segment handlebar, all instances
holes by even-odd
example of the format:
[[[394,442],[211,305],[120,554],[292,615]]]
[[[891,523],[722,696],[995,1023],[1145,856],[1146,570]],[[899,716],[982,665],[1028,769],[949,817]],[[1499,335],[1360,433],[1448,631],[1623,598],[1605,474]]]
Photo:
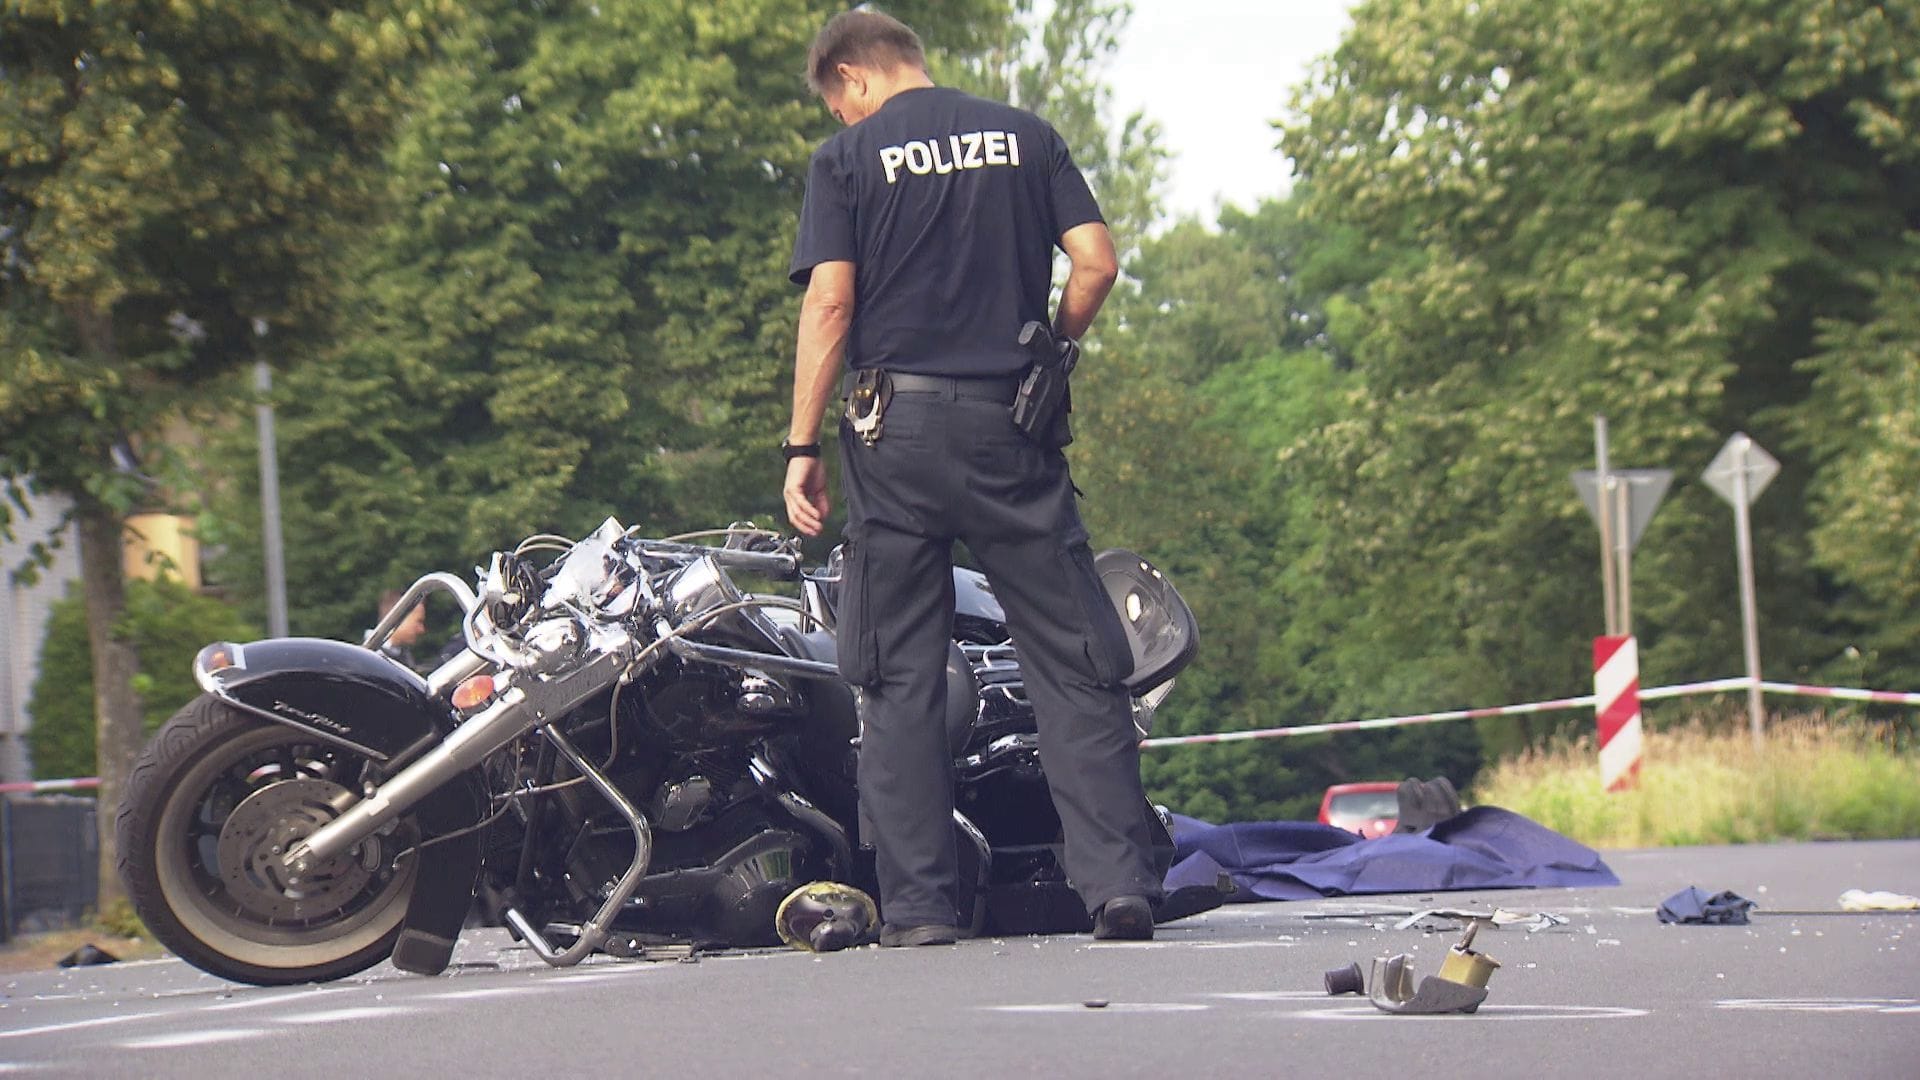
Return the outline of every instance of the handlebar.
[[[742,539],[771,545],[774,550],[746,550],[738,547],[686,542],[688,538],[654,539],[621,532],[618,523],[610,519],[592,535],[569,544],[566,555],[537,575],[544,595],[538,599],[528,591],[531,581],[508,591],[510,574],[502,565],[520,566],[514,554],[496,553],[491,567],[483,573],[482,595],[478,597],[450,575],[438,574],[425,577],[407,594],[409,599],[433,585],[457,584],[464,613],[462,628],[471,650],[499,666],[521,667],[533,662],[537,652],[514,646],[511,640],[539,610],[563,608],[591,623],[601,617],[588,614],[602,597],[587,596],[620,577],[613,564],[624,560],[640,577],[630,582],[651,608],[661,574],[676,574],[699,562],[782,580],[801,578],[801,556],[796,547],[776,534],[732,527],[706,535],[726,535],[730,544]],[[524,594],[531,605],[520,608],[513,628],[492,625],[501,616],[493,610],[492,600]],[[583,566],[601,567],[586,571],[569,591],[561,588],[563,580],[571,580],[570,561],[579,558],[589,560]],[[404,603],[376,631],[382,639],[404,612]],[[546,546],[554,549],[567,541],[553,536]],[[635,595],[614,585],[614,595]],[[652,564],[642,567],[634,557]]]
[[[800,576],[800,556],[792,551],[765,552],[749,551],[704,545],[642,539],[635,542],[643,554],[662,557],[692,559],[710,557],[723,566],[760,574],[782,580],[791,580]]]
[[[429,592],[436,590],[444,591],[452,595],[461,608],[463,615],[473,610],[477,603],[476,595],[463,581],[451,574],[443,572],[432,572],[420,578],[396,601],[364,639],[363,647],[377,649],[386,642],[391,633],[410,612],[423,601]]]

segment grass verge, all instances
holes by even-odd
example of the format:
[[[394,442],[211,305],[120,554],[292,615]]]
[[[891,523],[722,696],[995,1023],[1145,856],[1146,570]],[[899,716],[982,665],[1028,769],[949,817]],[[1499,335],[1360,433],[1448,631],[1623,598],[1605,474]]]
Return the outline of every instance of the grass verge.
[[[1697,719],[1682,726],[1649,733],[1638,788],[1610,795],[1600,789],[1597,754],[1591,736],[1505,760],[1482,772],[1469,801],[1508,808],[1591,846],[1619,848],[1835,839],[1882,839],[1920,836],[1920,753],[1895,748],[1878,729],[1862,721],[1822,716],[1797,716],[1771,720],[1763,748],[1756,749],[1747,730]]]

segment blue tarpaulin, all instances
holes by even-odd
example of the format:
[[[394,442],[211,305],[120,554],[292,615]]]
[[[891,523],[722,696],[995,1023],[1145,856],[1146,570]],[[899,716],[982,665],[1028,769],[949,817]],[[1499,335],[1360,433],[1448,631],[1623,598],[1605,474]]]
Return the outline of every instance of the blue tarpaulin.
[[[1349,895],[1541,887],[1617,886],[1620,882],[1596,852],[1509,810],[1484,805],[1473,808],[1421,831],[1364,839],[1357,834],[1319,823],[1277,821],[1216,825],[1175,815],[1175,857],[1166,881],[1167,889],[1214,882],[1222,872],[1230,875],[1238,889],[1232,901],[1290,900]]]

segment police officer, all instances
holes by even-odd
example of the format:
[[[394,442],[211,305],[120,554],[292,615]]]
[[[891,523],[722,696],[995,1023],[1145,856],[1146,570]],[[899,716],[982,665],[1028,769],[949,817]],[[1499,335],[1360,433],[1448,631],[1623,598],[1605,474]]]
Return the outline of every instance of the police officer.
[[[846,361],[860,380],[855,423],[843,419],[839,438],[849,509],[838,631],[840,672],[860,693],[863,731],[857,782],[876,855],[887,946],[954,942],[957,882],[951,764],[944,726],[945,665],[953,620],[952,543],[965,542],[1006,610],[1039,726],[1041,756],[1064,831],[1066,872],[1095,919],[1095,938],[1150,939],[1158,897],[1125,678],[1133,665],[1122,627],[1096,577],[1064,457],[1016,429],[1009,412],[1029,357],[1017,341],[1025,322],[1045,321],[1055,244],[1073,264],[1052,323],[1057,336],[1077,338],[1088,329],[1118,274],[1113,244],[1091,192],[1058,133],[1032,114],[933,85],[915,32],[880,12],[852,11],[833,17],[812,42],[808,82],[844,127],[812,156],[790,277],[804,287],[784,497],[790,520],[805,535],[819,535],[829,506],[817,435]]]

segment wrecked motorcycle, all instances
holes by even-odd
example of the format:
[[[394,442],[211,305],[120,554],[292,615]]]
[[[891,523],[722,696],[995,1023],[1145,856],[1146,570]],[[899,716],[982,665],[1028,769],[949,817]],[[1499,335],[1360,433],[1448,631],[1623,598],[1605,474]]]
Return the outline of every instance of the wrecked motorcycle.
[[[493,556],[472,589],[454,574],[430,573],[415,583],[361,644],[301,638],[207,645],[194,661],[202,694],[162,726],[134,766],[116,822],[120,871],[137,911],[162,944],[202,970],[242,982],[280,984],[342,978],[388,958],[407,972],[440,973],[470,917],[505,925],[549,965],[571,965],[596,950],[632,956],[657,943],[728,947],[778,944],[774,915],[785,897],[810,881],[843,881],[873,891],[872,850],[862,847],[854,782],[859,730],[853,695],[836,673],[833,629],[839,560],[807,573],[795,543],[747,526],[715,531],[716,544],[642,538],[611,520],[580,542],[541,534]],[[973,933],[1085,931],[1091,923],[1060,869],[1060,838],[1005,617],[982,576],[956,568],[957,609],[948,672],[948,729],[954,754],[962,886],[956,922]],[[1196,643],[1192,615],[1168,581],[1137,555],[1112,550],[1095,562],[1135,646],[1134,713],[1142,732]],[[465,648],[424,678],[377,651],[391,629],[436,591],[460,605]],[[1170,896],[1155,915],[1163,922],[1218,905],[1218,891],[1188,889]],[[1163,874],[1172,852],[1164,811],[1145,805]],[[737,577],[790,583],[797,597],[745,591]]]

